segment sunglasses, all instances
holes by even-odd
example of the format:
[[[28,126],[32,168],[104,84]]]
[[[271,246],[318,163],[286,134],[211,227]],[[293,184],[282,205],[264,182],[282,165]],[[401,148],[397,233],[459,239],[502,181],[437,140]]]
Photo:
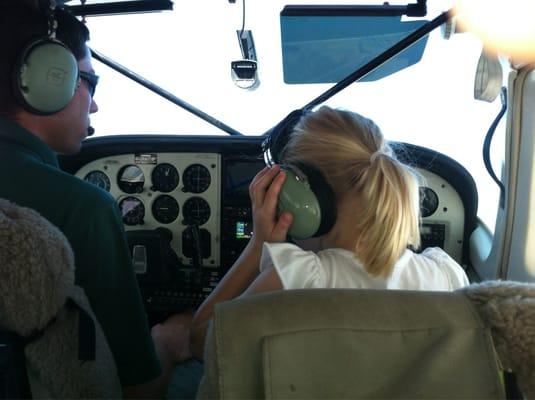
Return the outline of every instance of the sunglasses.
[[[86,86],[91,97],[94,97],[94,95],[99,78],[100,77],[92,73],[83,71],[79,71],[79,76],[81,80],[85,82]]]

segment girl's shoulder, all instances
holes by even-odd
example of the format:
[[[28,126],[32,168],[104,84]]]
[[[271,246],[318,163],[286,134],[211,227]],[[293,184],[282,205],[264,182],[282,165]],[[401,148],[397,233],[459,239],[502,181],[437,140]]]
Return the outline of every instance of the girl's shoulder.
[[[423,290],[428,284],[432,290],[444,286],[443,289],[452,290],[465,286],[469,284],[465,271],[458,263],[443,250],[437,247],[425,249],[422,253],[415,253],[410,250],[406,250],[396,265],[395,269],[398,274],[410,276],[414,279],[417,275]]]
[[[287,243],[269,244],[265,242],[262,255],[261,270],[273,266],[277,272],[285,289],[308,288],[385,288],[384,279],[371,277],[364,269],[361,263],[353,252],[338,248],[330,248],[321,250],[316,253],[311,251],[305,250],[293,244]]]
[[[316,254],[313,252],[304,250],[300,247],[295,244],[291,243],[267,243],[267,242],[263,244],[263,254],[268,255],[272,258],[278,259],[282,257],[283,258],[298,257],[316,257]]]
[[[285,289],[294,289],[311,287],[324,287],[324,275],[320,266],[321,264],[317,255],[311,251],[305,251],[298,246],[290,243],[264,243],[261,259],[260,266],[261,271],[271,267],[275,269],[281,281],[282,285]]]
[[[430,247],[425,249],[421,252],[417,253],[409,249],[404,252],[398,261],[398,264],[402,264],[413,263],[434,265],[438,264],[459,265],[453,258],[448,255],[445,251],[438,247]]]
[[[360,264],[354,252],[339,248],[330,248],[319,250],[317,252],[303,249],[297,245],[292,243],[264,243],[263,248],[263,254],[267,254],[273,258],[278,259],[282,258],[287,259],[292,258],[307,259],[319,262],[329,263],[338,261],[339,262],[350,260]]]

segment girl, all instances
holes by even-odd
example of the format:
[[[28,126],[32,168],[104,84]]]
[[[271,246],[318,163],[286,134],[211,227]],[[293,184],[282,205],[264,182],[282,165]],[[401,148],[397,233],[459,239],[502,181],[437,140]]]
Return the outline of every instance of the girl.
[[[398,161],[375,123],[355,113],[325,107],[304,116],[295,127],[281,156],[282,163],[291,165],[310,164],[322,173],[334,192],[337,209],[336,221],[330,230],[316,240],[318,252],[308,251],[294,244],[284,243],[289,228],[292,222],[292,215],[286,212],[277,217],[277,201],[286,173],[278,166],[263,169],[250,184],[250,194],[253,208],[254,234],[242,254],[213,292],[205,301],[194,316],[191,337],[194,354],[201,359],[206,327],[216,303],[243,295],[273,290],[307,288],[355,288],[433,290],[453,290],[470,284],[463,269],[440,248],[429,248],[419,255],[408,249],[408,245],[416,248],[420,245],[418,182],[415,171]]]

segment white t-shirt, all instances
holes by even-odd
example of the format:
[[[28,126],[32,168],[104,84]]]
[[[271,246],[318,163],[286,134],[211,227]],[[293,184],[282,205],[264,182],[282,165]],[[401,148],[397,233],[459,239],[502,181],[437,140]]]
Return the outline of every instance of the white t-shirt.
[[[469,285],[468,279],[461,266],[440,248],[427,248],[421,254],[417,254],[407,249],[396,263],[391,276],[387,278],[374,276],[368,273],[354,253],[341,248],[326,249],[315,253],[311,251],[305,251],[293,244],[285,243],[270,244],[265,243],[263,247],[260,270],[273,265],[277,272],[285,289],[314,288],[348,288],[381,289],[425,290],[436,291],[451,291]]]

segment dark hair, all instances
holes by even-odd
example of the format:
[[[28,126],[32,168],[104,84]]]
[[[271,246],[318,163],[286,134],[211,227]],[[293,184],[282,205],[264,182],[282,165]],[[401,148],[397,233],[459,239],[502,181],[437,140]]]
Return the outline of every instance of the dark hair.
[[[40,38],[46,38],[48,30],[48,22],[45,13],[40,10],[36,1],[26,0],[0,0],[0,115],[9,115],[20,108],[13,92],[13,85],[14,69],[20,58],[24,48],[34,41]],[[56,38],[65,44],[71,51],[77,60],[83,59],[87,52],[86,43],[89,39],[89,32],[86,26],[67,11],[61,8],[56,8],[55,13],[57,24]]]

